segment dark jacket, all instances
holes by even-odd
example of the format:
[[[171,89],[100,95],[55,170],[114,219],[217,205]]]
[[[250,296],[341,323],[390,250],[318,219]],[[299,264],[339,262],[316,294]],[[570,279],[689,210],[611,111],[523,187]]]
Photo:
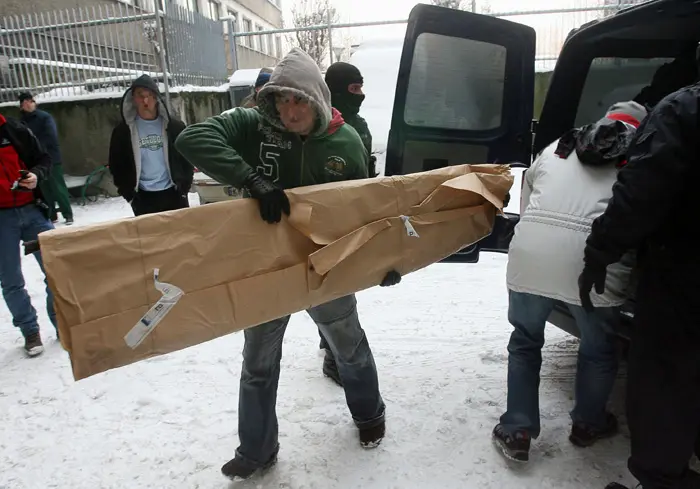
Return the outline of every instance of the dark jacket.
[[[0,114],[0,208],[14,208],[36,202],[44,211],[48,210],[41,200],[41,193],[38,186],[33,192],[11,190],[11,186],[20,178],[20,170],[26,170],[35,174],[39,182],[49,177],[51,168],[51,160],[49,155],[42,147],[39,141],[27,127],[17,120],[6,119]]]
[[[679,90],[661,100],[639,128],[628,153],[628,162],[620,171],[613,189],[613,195],[604,214],[595,220],[586,246],[586,261],[604,265],[617,262],[627,250],[640,250],[640,263],[651,253],[655,258],[665,260],[673,274],[673,264],[681,260],[687,263],[682,267],[700,267],[700,263],[694,250],[697,244],[695,224],[692,214],[697,202],[697,183],[700,176],[700,110],[700,84]]]
[[[360,137],[369,156],[369,161],[368,174],[371,178],[377,176],[376,169],[376,157],[372,155],[372,137],[367,122],[358,114],[354,114],[346,112],[347,113],[343,113],[343,117],[346,123],[353,127]]]
[[[52,116],[48,113],[37,108],[35,111],[30,113],[26,112],[22,112],[22,121],[26,126],[30,128],[41,144],[48,153],[53,164],[60,164],[62,161],[56,124]]]
[[[177,137],[185,128],[185,123],[171,116],[154,80],[146,75],[137,78],[125,93],[121,102],[122,122],[114,128],[111,138],[109,153],[109,168],[118,191],[120,195],[128,201],[132,200],[137,192],[140,175],[140,153],[137,128],[135,122],[137,112],[132,100],[132,91],[138,87],[148,88],[158,95],[158,113],[164,120],[164,137],[169,142],[164,147],[165,155],[169,166],[170,176],[178,191],[185,195],[189,191],[193,180],[194,169],[175,147],[174,143]]]

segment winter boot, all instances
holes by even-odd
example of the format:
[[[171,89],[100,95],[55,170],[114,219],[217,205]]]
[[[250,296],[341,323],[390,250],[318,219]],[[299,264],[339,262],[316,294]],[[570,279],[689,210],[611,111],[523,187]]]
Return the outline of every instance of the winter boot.
[[[336,362],[331,351],[326,349],[322,368],[323,374],[328,377],[335,382],[338,386],[342,387],[342,381],[339,374]]]
[[[277,460],[277,452],[263,465],[264,466],[251,468],[249,464],[245,463],[241,458],[237,456],[222,466],[221,471],[224,476],[234,481],[238,481],[247,480],[257,473],[263,474],[276,464]]]
[[[385,436],[385,422],[383,421],[378,425],[370,428],[360,429],[359,432],[361,446],[366,449],[372,449],[378,447],[382,441]]]
[[[574,423],[571,432],[569,439],[571,443],[578,447],[585,448],[591,446],[600,440],[612,437],[618,432],[618,423],[616,417],[611,413],[607,413],[606,418],[606,425],[602,430],[593,428],[583,423]]]
[[[42,354],[44,351],[44,347],[39,333],[35,333],[26,337],[25,340],[24,350],[29,357],[35,357]]]
[[[528,433],[523,430],[518,430],[511,434],[506,431],[500,423],[494,429],[492,434],[493,440],[496,445],[501,451],[506,458],[512,461],[524,463],[529,461],[529,454],[531,439]]]

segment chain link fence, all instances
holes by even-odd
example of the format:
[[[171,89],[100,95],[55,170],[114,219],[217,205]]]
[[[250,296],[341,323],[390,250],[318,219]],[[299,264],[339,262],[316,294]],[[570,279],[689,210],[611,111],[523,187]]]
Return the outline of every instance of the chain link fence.
[[[227,77],[222,23],[167,1],[164,12],[153,0],[143,1],[137,7],[119,2],[46,12],[38,12],[0,18],[0,102],[16,101],[20,91],[32,91],[42,100],[81,96],[125,89],[138,75],[148,74],[163,84],[167,95],[170,85],[222,85]]]

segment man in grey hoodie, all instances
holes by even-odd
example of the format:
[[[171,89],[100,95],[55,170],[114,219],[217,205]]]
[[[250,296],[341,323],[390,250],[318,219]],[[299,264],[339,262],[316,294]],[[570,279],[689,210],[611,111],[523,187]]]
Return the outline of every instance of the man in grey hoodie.
[[[176,141],[176,147],[191,163],[222,183],[244,188],[247,194],[258,201],[261,218],[272,225],[279,222],[290,213],[290,204],[284,189],[367,177],[367,153],[357,132],[345,124],[339,112],[331,108],[330,93],[318,67],[308,55],[299,49],[293,49],[276,67],[269,81],[258,94],[256,108],[236,108],[185,129]],[[283,338],[290,316],[286,316],[246,330],[240,383],[238,432],[240,443],[234,458],[222,467],[222,474],[234,480],[245,479],[275,464],[279,448],[276,403]],[[376,367],[367,337],[360,324],[354,294],[306,310],[326,339],[335,358],[350,412],[359,432],[360,445],[365,448],[376,448],[385,435],[384,403],[380,393]]]
[[[121,104],[122,122],[113,129],[109,151],[109,168],[118,191],[125,200],[130,203],[136,216],[189,207],[187,195],[193,180],[194,169],[179,153],[174,146],[175,139],[185,127],[184,123],[170,114],[154,80],[147,75],[141,75],[124,94]]]

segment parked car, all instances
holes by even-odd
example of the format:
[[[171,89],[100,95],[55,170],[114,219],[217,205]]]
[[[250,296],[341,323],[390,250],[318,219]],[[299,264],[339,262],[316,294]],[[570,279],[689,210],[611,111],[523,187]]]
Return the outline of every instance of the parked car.
[[[192,188],[199,196],[200,204],[204,204],[236,199],[242,197],[242,191],[229,185],[222,184],[195,168],[195,170]]]
[[[602,20],[591,22],[572,32],[564,44],[553,73],[539,120],[533,121],[536,33],[531,27],[498,18],[427,5],[417,5],[410,15],[402,52],[387,151],[386,175],[413,173],[437,167],[472,162],[500,162],[528,168],[533,157],[571,128],[599,120],[614,101],[633,99],[662,65],[695,52],[700,42],[700,2],[683,0],[654,0],[621,11]],[[513,229],[520,216],[508,212],[507,217],[497,219],[494,229],[488,237],[451,257],[447,261],[476,263],[481,251],[507,252]],[[551,323],[572,334],[580,335],[572,318],[563,304],[548,318]],[[628,336],[635,304],[631,300],[623,309],[618,328],[619,335]]]

